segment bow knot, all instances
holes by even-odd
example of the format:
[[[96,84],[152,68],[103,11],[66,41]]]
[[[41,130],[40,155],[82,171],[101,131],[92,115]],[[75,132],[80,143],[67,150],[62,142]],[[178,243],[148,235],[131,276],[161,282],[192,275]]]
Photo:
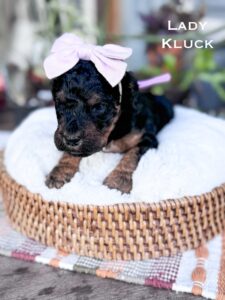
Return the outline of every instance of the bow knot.
[[[80,59],[85,60],[89,60],[93,62],[96,68],[110,84],[113,87],[117,85],[122,79],[125,74],[127,68],[127,64],[123,61],[126,59],[132,54],[132,49],[116,45],[110,44],[102,46],[97,46],[85,43],[81,39],[75,35],[71,33],[65,33],[55,41],[51,49],[50,55],[45,59],[44,64],[44,69],[47,77],[50,79],[57,77],[63,74],[74,67],[78,63]]]
[[[91,55],[93,51],[93,46],[90,44],[85,44],[81,45],[77,52],[79,58],[85,60],[91,60]]]

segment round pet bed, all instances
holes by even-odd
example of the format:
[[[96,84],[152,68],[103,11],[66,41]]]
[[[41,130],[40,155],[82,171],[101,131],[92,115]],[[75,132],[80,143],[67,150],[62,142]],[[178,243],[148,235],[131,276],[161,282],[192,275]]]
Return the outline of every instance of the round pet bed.
[[[8,215],[13,227],[28,236],[50,246],[54,246],[61,250],[98,258],[113,259],[143,259],[174,254],[178,252],[197,247],[217,234],[221,232],[225,224],[225,162],[224,156],[225,142],[225,122],[190,109],[175,107],[175,119],[158,134],[159,148],[150,150],[142,157],[137,169],[133,175],[133,188],[130,194],[122,194],[116,190],[111,190],[102,184],[104,179],[121,159],[121,154],[108,154],[100,152],[82,160],[79,171],[69,183],[59,190],[47,188],[44,183],[45,177],[56,164],[62,154],[55,147],[53,141],[53,134],[56,127],[56,120],[55,113],[53,108],[39,110],[30,115],[11,136],[1,162],[0,178],[4,204]]]

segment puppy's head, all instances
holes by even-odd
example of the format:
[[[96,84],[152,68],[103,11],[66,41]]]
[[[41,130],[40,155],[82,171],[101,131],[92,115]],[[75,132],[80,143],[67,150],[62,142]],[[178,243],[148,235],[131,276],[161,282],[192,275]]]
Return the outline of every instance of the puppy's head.
[[[56,111],[58,123],[58,127],[55,133],[55,142],[56,146],[59,150],[64,151],[77,156],[87,156],[101,150],[107,144],[108,138],[115,125],[120,113],[120,94],[118,86],[113,88],[97,70],[92,62],[81,60],[71,70],[53,80],[52,85],[52,90]]]

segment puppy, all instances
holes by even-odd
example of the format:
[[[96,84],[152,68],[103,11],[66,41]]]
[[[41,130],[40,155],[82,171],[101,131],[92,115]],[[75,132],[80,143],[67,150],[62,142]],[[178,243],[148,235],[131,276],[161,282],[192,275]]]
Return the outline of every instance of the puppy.
[[[150,148],[157,148],[158,144],[156,135],[162,127],[168,123],[173,117],[173,108],[171,103],[163,97],[154,96],[149,93],[140,93],[136,79],[127,71],[120,84],[112,87],[106,80],[97,70],[91,61],[80,60],[74,67],[62,75],[52,80],[52,93],[55,104],[58,126],[54,136],[55,146],[64,153],[58,164],[50,173],[46,179],[46,185],[50,188],[60,188],[69,181],[79,169],[79,165],[81,158],[91,155],[99,151],[125,153],[117,166],[104,180],[104,184],[112,189],[117,189],[124,193],[129,193],[132,188],[132,175],[137,166],[142,155]]]

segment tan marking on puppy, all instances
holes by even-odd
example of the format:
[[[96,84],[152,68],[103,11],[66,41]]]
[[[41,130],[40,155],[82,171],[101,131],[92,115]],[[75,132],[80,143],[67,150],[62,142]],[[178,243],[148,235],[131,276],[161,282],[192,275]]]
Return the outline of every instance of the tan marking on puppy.
[[[62,102],[66,102],[65,96],[63,91],[61,91],[57,93],[57,98]]]
[[[136,131],[136,130],[126,135],[120,139],[111,141],[107,146],[103,148],[103,151],[109,153],[109,152],[116,153],[123,153],[127,151],[132,148],[133,148],[139,144],[143,135],[144,131]]]
[[[108,140],[109,136],[115,127],[116,123],[118,120],[120,116],[121,110],[120,111],[120,106],[117,106],[117,113],[113,120],[111,124],[104,133],[103,137],[104,145],[106,145]]]
[[[67,153],[64,153],[57,166],[56,165],[47,177],[45,182],[48,187],[51,188],[55,188],[59,189],[60,188],[66,183],[70,181],[79,168],[79,164],[81,159],[80,157],[74,157]]]
[[[92,106],[100,102],[101,98],[100,99],[99,95],[95,94],[91,96],[91,98],[86,102],[91,106]]]
[[[128,193],[131,191],[132,187],[132,175],[137,166],[139,159],[138,151],[138,147],[135,147],[126,152],[121,160],[117,166],[108,176],[104,181],[103,184],[107,186],[112,189],[117,189],[121,191],[123,193]]]

